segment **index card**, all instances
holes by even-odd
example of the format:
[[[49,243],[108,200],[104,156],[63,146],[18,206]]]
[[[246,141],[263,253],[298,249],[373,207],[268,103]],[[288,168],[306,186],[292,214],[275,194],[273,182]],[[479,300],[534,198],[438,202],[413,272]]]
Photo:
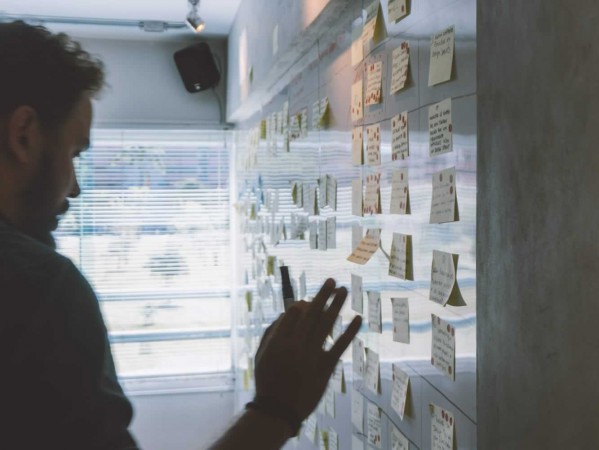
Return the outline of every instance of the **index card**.
[[[292,184],[292,200],[296,207],[301,208],[303,208],[303,185],[301,182],[295,181]]]
[[[389,272],[387,273],[391,276],[405,280],[414,280],[413,268],[412,236],[397,233],[393,233],[393,238],[390,257]]]
[[[375,124],[366,127],[367,142],[366,161],[368,166],[377,166],[381,164],[381,152],[380,148],[381,144],[381,139],[380,124]]]
[[[357,436],[356,435],[352,435],[352,446],[351,450],[363,450],[365,449],[363,441]]]
[[[360,121],[363,117],[363,81],[360,79],[352,85],[352,95],[351,112],[352,122]]]
[[[289,122],[289,101],[285,101],[283,105],[282,118],[282,128],[281,130],[284,135],[288,132]]]
[[[364,354],[365,350],[364,343],[360,338],[356,337],[352,343],[352,361],[353,371],[355,375],[359,375],[360,377],[364,377],[365,373],[365,367]]]
[[[363,139],[363,127],[354,127],[352,133],[352,165],[364,165]]]
[[[432,313],[432,351],[431,364],[455,382],[455,328],[450,324]]]
[[[380,230],[373,229],[369,229],[364,237],[352,253],[347,259],[349,261],[358,264],[363,265],[367,263],[378,249],[380,245]]]
[[[351,419],[353,427],[360,433],[364,433],[364,398],[357,390],[353,389],[351,396]]]
[[[408,168],[396,170],[392,174],[392,184],[391,197],[390,214],[411,214],[411,209],[409,191],[409,177]]]
[[[391,119],[392,137],[392,159],[393,161],[406,159],[409,155],[409,142],[408,119],[408,112],[406,111],[395,116]]]
[[[327,450],[338,450],[338,434],[331,427],[328,432],[328,446]]]
[[[327,175],[324,175],[319,178],[318,183],[318,201],[321,209],[322,208],[327,205]]]
[[[368,311],[369,309],[368,320],[369,330],[373,332],[382,333],[382,320],[381,303],[381,299],[380,292],[370,291],[367,292],[368,300]]]
[[[310,249],[314,250],[319,248],[318,247],[318,223],[315,221],[311,222],[310,223]]]
[[[410,342],[409,308],[409,302],[407,298],[391,298],[392,305],[393,327],[393,338],[394,342],[397,342],[409,344]]]
[[[459,259],[459,255],[434,250],[431,273],[431,283],[429,299],[434,302],[444,306],[447,304],[454,306],[465,306],[466,304],[461,294],[457,281],[456,273]]]
[[[320,100],[317,100],[313,103],[312,108],[312,129],[316,131],[319,127],[320,117],[320,107],[321,103]]]
[[[317,245],[318,249],[322,251],[326,251],[328,247],[327,240],[327,220],[322,220],[318,221],[318,232]]]
[[[406,408],[409,385],[409,375],[400,368],[397,364],[392,364],[393,376],[393,383],[391,401],[391,407],[399,416],[403,421]]]
[[[407,9],[407,0],[389,0],[388,5],[389,21],[395,23],[399,22],[402,18],[406,16],[408,12]]]
[[[429,119],[429,156],[432,157],[453,151],[452,128],[452,100],[449,98],[429,107],[428,113]]]
[[[367,387],[371,391],[376,394],[380,394],[380,366],[379,355],[370,348],[366,348],[365,351],[366,355],[365,380],[364,380]]]
[[[367,85],[365,101],[364,102],[367,107],[372,105],[381,103],[382,97],[382,83],[383,63],[384,62],[380,61],[375,63],[371,63],[368,67],[367,72]]]
[[[434,404],[430,404],[429,406],[431,414],[431,445],[432,450],[453,450],[454,446],[453,437],[455,432],[454,427],[455,426],[453,414]]]
[[[371,40],[377,43],[383,40],[387,34],[386,27],[382,10],[379,0],[375,0],[366,8],[367,14],[366,23],[363,29],[362,38],[364,44]]]
[[[455,167],[453,167],[433,174],[433,192],[431,206],[430,223],[442,223],[455,222],[459,221],[459,211],[457,198],[456,179],[456,174]]]
[[[380,449],[382,448],[382,430],[381,411],[379,407],[374,403],[368,402],[367,411],[368,435],[368,443]]]
[[[335,212],[337,209],[337,179],[331,175],[326,175],[326,201],[325,205],[331,207]]]
[[[409,450],[409,440],[393,425],[391,425],[391,450]]]
[[[342,394],[346,392],[346,387],[344,371],[343,361],[340,360],[337,364],[332,378],[332,384],[334,392],[342,393]]]
[[[307,288],[306,273],[302,272],[299,279],[300,283],[299,284],[299,299],[305,299],[307,294]]]
[[[304,433],[308,439],[312,444],[316,444],[317,426],[317,420],[315,414],[313,413],[314,414],[310,415],[304,424],[305,428],[305,433]]]
[[[325,408],[326,412],[331,418],[335,418],[335,392],[332,386],[330,385],[326,388],[325,395]]]
[[[409,62],[409,42],[402,42],[399,47],[394,50],[392,54],[392,76],[390,93],[395,94],[405,87],[408,76]]]
[[[352,215],[359,216],[363,216],[363,190],[362,179],[353,179],[352,182]]]
[[[353,28],[352,33],[351,58],[352,67],[358,64],[363,61],[364,57],[364,42],[362,38],[363,26]]]
[[[328,217],[326,220],[326,227],[327,239],[326,237],[327,245],[327,249],[336,249],[336,217]]]
[[[357,275],[351,274],[351,291],[352,305],[352,309],[360,314],[363,314],[363,288],[362,277]]]
[[[371,214],[369,215],[377,214],[381,214],[380,185],[381,173],[371,174],[366,177],[366,186],[364,200],[364,215]]]
[[[297,114],[294,114],[290,116],[289,138],[292,142],[300,138],[301,136],[301,115]]]
[[[434,35],[431,40],[429,79],[428,86],[433,86],[450,80],[452,71],[454,55],[454,43],[455,35],[453,26],[452,26]]]
[[[305,139],[308,135],[308,108],[304,108],[300,113],[300,123],[301,137]]]

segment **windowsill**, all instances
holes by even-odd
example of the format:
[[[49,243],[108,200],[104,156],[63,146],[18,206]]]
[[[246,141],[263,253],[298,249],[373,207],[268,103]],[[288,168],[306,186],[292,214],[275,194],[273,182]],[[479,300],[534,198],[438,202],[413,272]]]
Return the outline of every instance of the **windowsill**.
[[[190,375],[181,375],[145,377],[130,377],[118,378],[126,394],[131,397],[150,395],[163,395],[193,393],[210,392],[226,392],[233,391],[235,382],[233,372]]]

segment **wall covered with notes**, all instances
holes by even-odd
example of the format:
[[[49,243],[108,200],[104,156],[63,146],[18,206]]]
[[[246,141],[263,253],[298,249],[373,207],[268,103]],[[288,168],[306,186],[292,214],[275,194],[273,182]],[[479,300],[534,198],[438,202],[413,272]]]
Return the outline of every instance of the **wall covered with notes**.
[[[282,0],[271,3],[245,0],[232,30],[229,45],[229,120],[237,122],[236,162],[236,228],[238,300],[236,316],[239,405],[252,395],[252,360],[263,328],[284,310],[279,265],[288,266],[296,298],[312,297],[327,277],[332,277],[351,291],[335,334],[357,313],[364,314],[364,327],[340,364],[319,408],[305,423],[299,438],[289,443],[288,448],[365,449],[476,449],[476,440],[476,106],[476,5],[474,0],[374,1],[329,0],[313,18],[308,14],[317,2]]]

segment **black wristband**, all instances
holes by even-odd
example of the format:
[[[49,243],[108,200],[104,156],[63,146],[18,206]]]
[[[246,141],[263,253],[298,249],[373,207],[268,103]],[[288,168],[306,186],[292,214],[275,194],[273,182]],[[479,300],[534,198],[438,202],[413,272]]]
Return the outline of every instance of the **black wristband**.
[[[279,418],[288,424],[292,432],[292,438],[298,435],[303,421],[293,411],[281,404],[276,399],[263,397],[256,397],[254,400],[246,404],[246,409],[257,411],[272,417]]]

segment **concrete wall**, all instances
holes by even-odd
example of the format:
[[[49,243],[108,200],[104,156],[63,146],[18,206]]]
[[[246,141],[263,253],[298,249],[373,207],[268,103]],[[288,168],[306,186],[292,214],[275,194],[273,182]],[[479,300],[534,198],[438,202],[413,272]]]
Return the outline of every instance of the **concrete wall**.
[[[594,44],[599,35],[597,1],[583,0],[577,2],[536,0],[521,2],[478,0],[479,157],[478,166],[478,370],[479,448],[486,450],[503,449],[529,449],[596,448],[599,444],[599,390],[595,388],[599,367],[598,351],[599,293],[599,169],[599,110],[596,106],[599,95],[599,46]]]

